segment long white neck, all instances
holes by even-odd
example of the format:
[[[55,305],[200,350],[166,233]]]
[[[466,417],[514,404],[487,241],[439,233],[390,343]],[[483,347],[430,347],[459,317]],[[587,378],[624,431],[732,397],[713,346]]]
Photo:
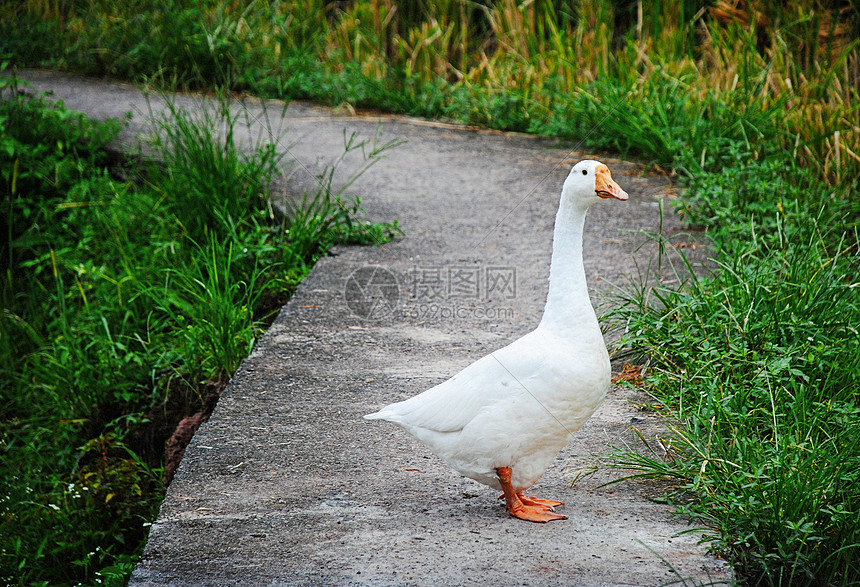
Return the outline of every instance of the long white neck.
[[[594,311],[589,298],[583,261],[583,230],[588,206],[577,206],[570,202],[571,198],[562,198],[556,218],[549,278],[549,289],[546,306],[540,327],[550,329],[561,336],[570,335],[583,336],[586,332],[599,334],[599,329]]]

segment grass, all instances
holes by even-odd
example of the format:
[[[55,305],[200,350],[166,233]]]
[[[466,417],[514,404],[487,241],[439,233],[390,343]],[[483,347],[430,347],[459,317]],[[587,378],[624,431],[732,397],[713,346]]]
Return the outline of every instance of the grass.
[[[211,85],[283,98],[310,98],[348,110],[375,108],[574,140],[590,149],[622,152],[674,172],[684,192],[677,205],[685,220],[706,230],[718,269],[713,274],[686,278],[680,287],[647,281],[628,293],[610,319],[626,326],[621,348],[649,364],[648,385],[673,427],[663,446],[619,456],[619,463],[641,474],[677,478],[678,490],[666,497],[708,530],[712,545],[730,559],[744,585],[848,585],[860,583],[857,529],[860,525],[857,373],[858,239],[860,156],[860,8],[855,1],[813,0],[789,3],[711,1],[503,0],[477,2],[389,0],[322,1],[207,0],[191,8],[171,0],[157,0],[142,7],[92,0],[85,2],[0,2],[0,49],[20,64],[39,64],[142,81],[171,89],[204,89]],[[43,251],[41,275],[50,278],[53,264]],[[247,283],[258,265],[245,265],[241,283]],[[672,259],[686,276],[683,256]],[[662,249],[677,252],[661,235]],[[73,277],[60,272],[65,288]],[[194,241],[205,250],[208,237]]]
[[[323,183],[287,216],[272,212],[267,190],[282,158],[273,138],[247,151],[239,150],[234,135],[241,116],[222,98],[198,116],[185,112],[172,103],[153,121],[162,131],[154,146],[158,161],[117,161],[105,148],[120,128],[116,122],[96,123],[43,98],[25,95],[14,76],[0,78],[0,167],[4,211],[0,228],[3,312],[0,322],[0,435],[2,492],[0,496],[0,582],[11,585],[124,584],[135,563],[164,493],[162,454],[165,440],[178,420],[202,409],[206,396],[232,373],[251,349],[268,316],[284,302],[315,261],[333,244],[344,242],[382,242],[397,233],[397,226],[367,223],[363,218],[360,203],[345,192],[332,193],[330,184]],[[367,153],[367,169],[386,148]],[[351,150],[369,145],[354,141]]]
[[[353,108],[378,108],[579,140],[593,128],[589,110],[609,110],[622,103],[647,110],[641,126],[653,129],[647,145],[630,145],[620,138],[591,136],[590,143],[628,149],[669,166],[674,148],[690,146],[698,160],[721,154],[716,145],[704,152],[700,132],[711,126],[753,142],[757,114],[778,109],[784,114],[776,125],[779,147],[791,149],[798,161],[817,168],[832,185],[860,173],[860,140],[855,95],[860,63],[856,39],[860,34],[857,5],[809,0],[781,8],[754,0],[738,8],[726,1],[644,2],[640,14],[633,2],[541,0],[484,2],[364,0],[341,4],[316,0],[210,0],[191,8],[170,0],[157,0],[141,8],[95,0],[91,2],[7,2],[0,5],[6,25],[0,24],[0,49],[24,64],[45,64],[159,84],[168,88],[200,89],[215,86],[282,98],[308,98]],[[718,123],[725,115],[743,120],[743,125]]]
[[[677,480],[677,490],[670,498],[685,513],[708,529],[709,540],[732,560],[740,577],[752,584],[794,585],[799,584],[851,585],[860,578],[860,536],[857,525],[860,475],[860,441],[856,429],[860,415],[855,373],[860,366],[860,300],[857,295],[860,239],[840,237],[831,245],[819,223],[792,226],[779,215],[775,233],[743,242],[736,251],[717,254],[718,270],[703,278],[690,278],[682,287],[640,287],[613,314],[627,323],[627,334],[620,343],[648,357],[652,367],[646,386],[673,421],[665,438],[645,440],[642,450],[619,454],[617,465],[647,477],[669,477]]]

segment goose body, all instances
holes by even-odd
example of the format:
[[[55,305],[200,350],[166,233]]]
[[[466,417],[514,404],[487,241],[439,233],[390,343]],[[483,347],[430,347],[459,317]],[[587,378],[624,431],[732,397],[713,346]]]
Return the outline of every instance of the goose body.
[[[600,162],[585,159],[573,167],[564,184],[555,225],[548,297],[543,317],[536,329],[510,344],[479,359],[443,383],[409,399],[385,407],[364,418],[385,420],[403,427],[462,475],[503,491],[508,511],[516,517],[542,522],[566,518],[551,509],[561,502],[523,496],[523,492],[542,476],[559,450],[567,444],[571,434],[582,426],[602,401],[610,385],[610,361],[587,290],[582,255],[583,226],[588,207],[602,198],[627,199],[627,195],[612,179],[608,168]]]

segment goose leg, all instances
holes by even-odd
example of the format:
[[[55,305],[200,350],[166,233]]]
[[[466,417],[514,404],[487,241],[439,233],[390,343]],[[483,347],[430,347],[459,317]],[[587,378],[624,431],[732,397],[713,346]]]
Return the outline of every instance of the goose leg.
[[[526,498],[528,503],[523,501],[521,492],[515,492],[511,484],[512,470],[508,467],[501,467],[496,469],[506,502],[506,510],[513,516],[524,520],[536,522],[547,522],[557,520],[567,519],[567,516],[555,513],[551,510],[551,506],[538,504],[534,498]],[[548,502],[551,500],[539,500]]]

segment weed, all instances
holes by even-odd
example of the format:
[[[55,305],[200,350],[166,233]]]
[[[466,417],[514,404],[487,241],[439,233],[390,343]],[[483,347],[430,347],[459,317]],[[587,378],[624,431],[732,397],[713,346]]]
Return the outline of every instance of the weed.
[[[349,187],[384,155],[385,151],[401,144],[397,139],[380,145],[377,135],[373,140],[358,140],[355,133],[348,135],[344,131],[344,151],[334,164],[315,176],[317,189],[313,193],[307,192],[297,201],[288,202],[283,229],[286,237],[290,243],[290,249],[300,263],[309,263],[327,248],[335,244],[378,244],[390,240],[401,233],[396,222],[389,224],[370,223],[361,218],[361,200],[348,195]],[[363,162],[352,176],[341,185],[335,186],[335,171],[347,155],[360,151]]]
[[[231,242],[223,248],[212,234],[206,247],[196,246],[199,251],[193,258],[193,263],[180,267],[167,267],[158,286],[149,288],[146,293],[151,299],[154,308],[169,317],[178,340],[175,345],[184,359],[179,371],[191,374],[193,381],[218,379],[221,375],[233,373],[251,350],[262,325],[254,316],[261,290],[257,283],[264,273],[264,268],[254,270],[246,282],[238,280],[233,265],[236,255]]]
[[[646,384],[659,402],[671,407],[678,423],[662,441],[666,452],[625,452],[619,464],[649,476],[669,476],[682,480],[680,490],[697,498],[677,501],[681,510],[711,528],[711,539],[730,555],[742,577],[767,584],[852,584],[860,574],[856,563],[860,549],[857,513],[860,445],[854,431],[860,419],[854,375],[860,366],[860,342],[856,329],[860,314],[855,281],[860,255],[857,241],[837,240],[832,249],[819,221],[799,226],[778,215],[775,236],[749,240],[721,253],[718,271],[706,277],[691,277],[685,287],[639,288],[614,315],[628,323],[627,337],[620,343],[651,358],[654,368]]]

